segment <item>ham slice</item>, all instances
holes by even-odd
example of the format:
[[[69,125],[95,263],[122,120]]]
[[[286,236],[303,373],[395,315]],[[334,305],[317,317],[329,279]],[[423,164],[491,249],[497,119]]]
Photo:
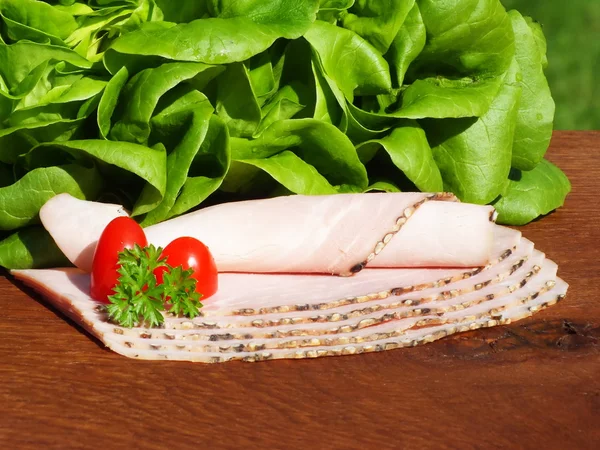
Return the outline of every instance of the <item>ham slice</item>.
[[[274,277],[267,274],[220,274],[220,288],[218,293],[212,297],[203,310],[205,315],[222,315],[247,316],[251,319],[258,314],[264,315],[270,313],[308,311],[306,315],[317,311],[323,314],[331,314],[331,310],[343,311],[343,307],[355,305],[367,306],[370,301],[394,298],[398,301],[407,297],[419,299],[439,295],[454,295],[475,289],[479,285],[489,284],[494,276],[502,280],[513,271],[515,265],[522,264],[531,254],[534,245],[528,240],[522,240],[519,232],[497,226],[497,238],[492,260],[485,268],[451,269],[433,269],[427,268],[405,269],[364,269],[359,275],[350,279],[320,275],[281,275]],[[253,296],[260,298],[259,309],[255,308],[257,303],[247,292],[252,292]],[[243,290],[239,289],[240,284],[244,286]]]
[[[489,310],[494,301],[504,302],[503,296],[511,294],[534,280],[530,286],[536,287],[540,280],[551,280],[556,274],[556,265],[548,261],[543,272],[540,266],[544,260],[544,255],[537,251],[527,264],[522,266],[515,272],[515,276],[475,291],[449,298],[433,296],[424,301],[412,300],[402,300],[384,304],[380,301],[376,306],[355,310],[351,313],[335,312],[329,321],[318,320],[318,316],[303,316],[309,320],[299,320],[299,312],[291,315],[285,313],[271,314],[269,318],[261,316],[261,320],[249,322],[229,321],[227,317],[206,317],[194,320],[171,318],[167,321],[164,328],[146,331],[154,338],[170,339],[174,338],[213,341],[229,341],[233,339],[265,338],[322,335],[346,333],[355,330],[407,318],[414,318],[414,321],[404,321],[411,324],[424,320],[436,320],[439,316],[450,313],[462,314],[462,310],[483,304],[485,311]],[[87,274],[73,272],[66,275],[68,279],[78,287],[80,292],[87,292],[89,278]],[[138,330],[119,327],[119,334],[127,336],[138,335]],[[106,331],[115,330],[114,324],[105,323],[97,326]],[[209,327],[206,323],[207,319],[214,320]],[[256,292],[248,292],[249,297]]]
[[[179,330],[173,321],[180,325],[182,320],[166,315],[166,329],[150,329],[144,328],[124,329],[107,322],[103,307],[86,294],[90,276],[77,269],[61,269],[12,271],[16,277],[38,290],[58,308],[115,351],[126,356],[147,359],[163,359],[214,362],[234,360],[252,361],[285,358],[302,358],[360,353],[385,350],[427,343],[453,333],[503,324],[526,317],[562,299],[568,286],[556,276],[556,265],[545,259],[536,273],[522,273],[523,267],[518,269],[504,281],[495,286],[486,287],[480,294],[479,301],[469,302],[467,295],[474,301],[475,295],[467,294],[441,303],[445,306],[463,303],[460,308],[438,311],[420,306],[418,315],[396,318],[361,326],[354,327],[331,334],[322,332],[308,337],[292,337],[279,335],[265,336],[263,328],[249,327],[242,337],[233,335],[223,343],[213,337],[221,333],[225,336],[232,330],[228,328],[213,328],[208,335],[201,330]],[[190,324],[188,328],[193,328],[193,321],[184,321]]]
[[[165,321],[161,328],[125,328],[109,322],[104,306],[89,297],[91,256],[103,227],[116,216],[126,214],[120,206],[81,201],[67,195],[59,195],[45,205],[41,213],[42,222],[65,253],[79,268],[11,271],[15,277],[39,291],[49,302],[115,351],[128,357],[206,362],[243,361],[347,355],[419,345],[462,331],[505,324],[528,316],[564,298],[568,285],[557,276],[557,266],[517,231],[494,224],[493,208],[462,204],[446,194],[403,193],[309,197],[283,197],[269,200],[222,205],[202,210],[145,229],[150,242],[161,247],[182,234],[194,236],[209,244],[220,270],[219,291],[206,301],[199,317],[190,320],[164,313]]]
[[[107,204],[80,200],[68,194],[59,194],[47,202],[40,210],[40,218],[43,225],[50,233],[61,250],[72,263],[86,272],[91,273],[93,257],[99,237],[106,226],[114,219],[120,216],[129,216],[122,206],[114,204]]]
[[[267,329],[275,327],[280,330],[290,326],[296,329],[298,324],[308,324],[332,322],[338,325],[344,320],[355,317],[362,318],[374,312],[385,313],[389,310],[404,309],[416,310],[422,307],[450,308],[456,298],[469,299],[468,294],[486,297],[490,288],[513,275],[530,271],[537,272],[545,256],[541,253],[533,250],[533,243],[523,238],[521,243],[510,256],[473,274],[458,270],[448,290],[449,280],[440,276],[449,274],[442,269],[412,270],[420,273],[411,278],[409,269],[383,270],[367,269],[358,276],[351,278],[345,278],[317,275],[221,274],[221,287],[219,292],[207,302],[199,317],[193,320],[193,329],[256,327]],[[84,272],[65,268],[59,272],[64,272],[69,280],[83,293],[89,292],[89,277]],[[421,276],[422,284],[393,293],[396,288],[380,291],[382,286],[397,286],[397,281],[403,279],[414,280]],[[248,307],[255,303],[266,304],[270,300],[278,303],[276,307],[253,309],[254,314],[248,314],[249,309],[238,310],[239,301]],[[167,324],[168,328],[184,330],[190,328],[188,319],[173,319]],[[299,292],[307,303],[301,305],[281,304],[288,296],[296,300]],[[364,294],[356,297],[341,297],[348,292]],[[336,282],[323,288],[323,282]],[[282,292],[281,285],[286,286],[286,291]],[[14,272],[19,275],[26,272]]]
[[[390,194],[344,194],[328,196],[289,196],[270,199],[224,204],[207,208],[149,227],[145,230],[150,244],[163,247],[179,236],[192,236],[202,241],[210,248],[220,272],[313,273],[348,275],[358,272],[365,267],[471,267],[486,265],[490,259],[494,241],[494,211],[492,207],[460,203],[450,194],[394,193]],[[79,200],[62,193],[45,204],[40,213],[42,223],[68,258],[78,267],[89,273],[95,244],[103,227],[113,218],[124,213],[120,207]],[[91,218],[98,218],[97,224],[88,227]],[[65,220],[65,216],[75,219],[72,226]]]

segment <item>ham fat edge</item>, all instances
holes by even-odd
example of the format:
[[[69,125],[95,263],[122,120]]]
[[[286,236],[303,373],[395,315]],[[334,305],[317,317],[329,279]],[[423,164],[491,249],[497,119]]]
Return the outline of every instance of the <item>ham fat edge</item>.
[[[347,355],[415,346],[433,341],[455,333],[510,323],[525,318],[563,299],[569,286],[557,276],[557,266],[517,231],[494,224],[494,208],[460,203],[450,194],[353,194],[317,197],[295,196],[227,204],[202,210],[146,228],[149,243],[162,246],[180,235],[190,235],[204,241],[213,253],[220,271],[218,292],[205,302],[200,315],[192,320],[166,314],[162,328],[124,328],[109,322],[103,306],[89,298],[89,272],[96,241],[105,225],[116,216],[127,214],[120,206],[81,201],[63,194],[49,201],[41,211],[41,221],[76,268],[11,271],[14,276],[41,293],[53,305],[117,353],[134,358],[157,360],[180,360],[211,363],[235,360],[250,361]]]

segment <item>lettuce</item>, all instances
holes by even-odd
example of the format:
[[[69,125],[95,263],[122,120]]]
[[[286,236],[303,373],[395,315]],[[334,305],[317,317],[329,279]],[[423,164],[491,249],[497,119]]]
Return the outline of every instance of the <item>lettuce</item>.
[[[38,209],[52,196],[65,191],[80,198],[122,202],[145,227],[205,205],[231,200],[293,194],[318,195],[352,192],[415,190],[451,191],[464,201],[496,205],[501,223],[524,224],[562,205],[571,187],[563,173],[544,159],[552,131],[554,104],[543,72],[547,64],[545,39],[538,24],[514,11],[507,12],[497,0],[0,0],[0,235],[0,266],[11,268],[40,267],[64,264],[65,260],[39,224]]]

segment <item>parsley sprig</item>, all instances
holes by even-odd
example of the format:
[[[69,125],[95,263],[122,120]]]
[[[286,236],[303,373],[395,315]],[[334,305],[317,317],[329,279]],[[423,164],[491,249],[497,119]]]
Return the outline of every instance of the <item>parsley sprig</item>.
[[[151,327],[161,326],[164,321],[164,316],[162,312],[167,310],[172,314],[185,316],[193,318],[199,315],[199,309],[203,306],[200,301],[201,295],[196,290],[196,280],[191,277],[193,269],[184,270],[181,266],[174,268],[167,264],[165,259],[161,257],[162,249],[152,245],[143,248],[136,244],[133,249],[126,249],[119,253],[118,282],[114,289],[115,294],[108,297],[110,302],[106,308],[110,319],[122,326],[129,327],[144,325]],[[165,267],[162,284],[158,284],[154,271],[160,267]]]

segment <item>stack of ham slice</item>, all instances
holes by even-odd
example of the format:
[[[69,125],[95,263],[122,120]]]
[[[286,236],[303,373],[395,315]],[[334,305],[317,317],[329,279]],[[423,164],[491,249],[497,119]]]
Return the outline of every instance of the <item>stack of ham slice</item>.
[[[458,332],[504,324],[524,318],[564,298],[568,285],[557,277],[557,266],[517,231],[496,225],[493,207],[459,203],[451,194],[400,193],[396,194],[350,194],[316,197],[294,196],[219,205],[173,219],[145,229],[149,242],[162,247],[178,236],[194,236],[209,246],[219,269],[219,292],[205,302],[200,316],[193,320],[167,315],[163,328],[123,328],[108,321],[103,306],[89,298],[89,273],[95,244],[104,226],[115,217],[126,213],[120,206],[81,201],[64,194],[46,203],[40,215],[43,223],[65,254],[78,268],[12,271],[13,275],[41,292],[51,303],[115,351],[128,357],[209,362],[236,360],[255,361],[284,358],[309,358],[387,350],[427,343]]]

